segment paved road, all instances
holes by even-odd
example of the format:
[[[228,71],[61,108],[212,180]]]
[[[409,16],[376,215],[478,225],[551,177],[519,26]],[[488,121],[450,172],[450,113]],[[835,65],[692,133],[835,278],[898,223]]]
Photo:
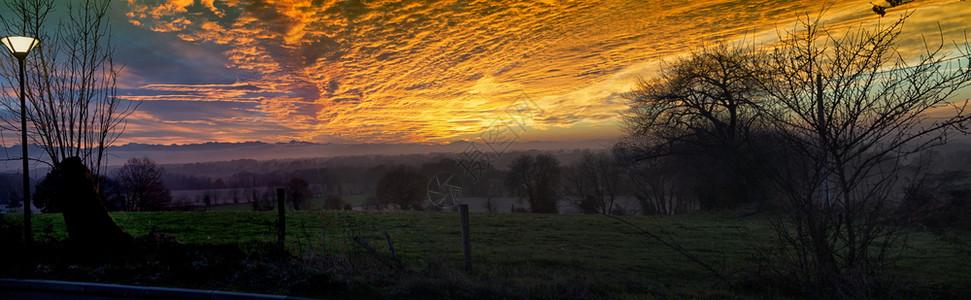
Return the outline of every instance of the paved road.
[[[124,299],[145,299],[147,298],[130,297],[118,295],[94,295],[76,294],[47,291],[6,290],[0,289],[0,299],[11,300],[55,300],[70,299],[79,300]]]
[[[148,287],[108,284],[38,280],[4,279],[0,278],[0,299],[79,299],[83,300],[90,299],[188,299],[262,300],[305,299],[286,296],[229,292],[219,291],[156,287]]]

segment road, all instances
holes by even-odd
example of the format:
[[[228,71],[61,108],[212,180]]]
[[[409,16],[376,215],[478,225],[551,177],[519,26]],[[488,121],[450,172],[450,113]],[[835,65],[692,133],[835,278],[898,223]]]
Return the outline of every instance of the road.
[[[157,287],[150,287],[95,283],[73,282],[21,279],[6,279],[0,278],[0,299],[8,300],[25,299],[79,299],[83,300],[90,299],[179,299],[260,300],[307,299],[280,295],[272,295],[189,289]]]

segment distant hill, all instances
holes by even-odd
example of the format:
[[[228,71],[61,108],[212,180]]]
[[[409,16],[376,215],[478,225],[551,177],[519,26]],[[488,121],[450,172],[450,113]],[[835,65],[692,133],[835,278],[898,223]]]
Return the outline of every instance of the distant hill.
[[[348,156],[420,154],[441,153],[461,153],[469,145],[468,141],[439,145],[411,144],[323,144],[303,142],[276,143],[254,142],[227,143],[210,142],[201,144],[169,145],[138,144],[134,143],[110,147],[107,151],[109,166],[121,166],[131,157],[148,157],[162,165],[241,160],[273,160],[307,158],[324,158]],[[612,144],[611,140],[591,140],[587,141],[555,142],[525,142],[511,145],[507,151],[520,151],[537,150],[548,151],[568,149],[602,149]],[[9,147],[0,147],[0,172],[15,172],[20,169],[20,145]],[[31,146],[29,157],[42,157],[43,153],[39,147]],[[35,163],[32,168],[47,169],[46,165]],[[11,160],[2,161],[3,157]]]

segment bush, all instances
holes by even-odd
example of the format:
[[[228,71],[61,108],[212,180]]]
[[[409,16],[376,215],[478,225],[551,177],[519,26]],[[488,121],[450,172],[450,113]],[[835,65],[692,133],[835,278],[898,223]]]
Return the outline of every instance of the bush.
[[[965,217],[971,214],[971,190],[967,188],[944,190],[922,186],[908,188],[898,212],[901,218],[911,223],[916,223],[938,228],[971,229],[971,220]]]
[[[19,249],[23,249],[23,223],[19,220],[11,221],[7,220],[4,215],[0,214],[0,238],[3,242],[3,246],[0,249],[0,257],[9,258],[16,257],[14,253],[19,253]]]

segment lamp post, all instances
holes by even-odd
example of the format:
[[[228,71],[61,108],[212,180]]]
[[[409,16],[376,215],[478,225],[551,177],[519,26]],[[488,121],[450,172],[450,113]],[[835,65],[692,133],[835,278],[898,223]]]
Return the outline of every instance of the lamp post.
[[[4,37],[0,39],[0,43],[4,44],[14,57],[18,58],[20,70],[19,74],[20,78],[20,91],[22,142],[23,180],[24,226],[24,241],[25,247],[29,253],[33,240],[31,220],[30,187],[28,157],[27,122],[26,118],[25,83],[25,59],[27,55],[40,41],[32,37],[16,36]]]

